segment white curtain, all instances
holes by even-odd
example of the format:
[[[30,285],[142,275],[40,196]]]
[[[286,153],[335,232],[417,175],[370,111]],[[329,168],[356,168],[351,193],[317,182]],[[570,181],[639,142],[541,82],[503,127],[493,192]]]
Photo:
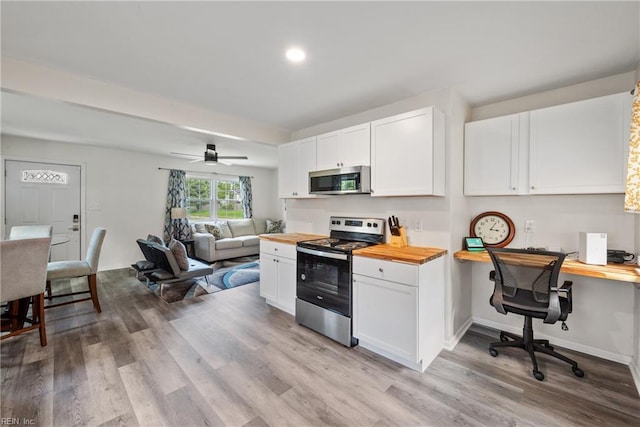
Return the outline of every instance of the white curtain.
[[[640,213],[640,81],[638,81],[635,88],[632,112],[629,146],[628,168],[625,193],[625,202],[624,206],[625,210],[629,212]]]

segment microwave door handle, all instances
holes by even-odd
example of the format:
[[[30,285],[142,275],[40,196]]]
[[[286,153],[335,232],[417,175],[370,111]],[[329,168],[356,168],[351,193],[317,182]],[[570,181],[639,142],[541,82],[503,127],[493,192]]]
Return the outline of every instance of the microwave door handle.
[[[339,254],[311,249],[302,247],[297,247],[297,251],[300,252],[321,257],[342,260],[348,260],[348,254]]]

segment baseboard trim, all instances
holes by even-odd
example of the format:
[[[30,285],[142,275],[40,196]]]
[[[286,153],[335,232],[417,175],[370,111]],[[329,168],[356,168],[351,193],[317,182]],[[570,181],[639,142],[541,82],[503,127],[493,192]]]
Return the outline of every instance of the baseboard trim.
[[[541,339],[548,339],[555,345],[608,360],[631,366],[632,357],[606,351],[601,349],[580,344],[575,342],[564,340],[560,338],[536,332],[536,338]],[[501,330],[521,335],[523,329],[484,319],[473,317],[473,323],[498,330]]]
[[[637,360],[633,359],[629,365],[630,370],[636,387],[636,391],[640,393],[640,360]]]
[[[452,351],[456,346],[468,330],[473,324],[473,318],[469,318],[462,326],[453,336],[446,340],[444,348],[447,350]]]

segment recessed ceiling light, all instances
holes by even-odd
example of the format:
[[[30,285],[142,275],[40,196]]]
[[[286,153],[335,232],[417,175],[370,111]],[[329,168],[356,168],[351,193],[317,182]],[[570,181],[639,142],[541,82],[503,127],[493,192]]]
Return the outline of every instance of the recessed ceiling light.
[[[286,58],[293,62],[300,62],[304,60],[306,56],[306,54],[302,49],[298,48],[291,48],[286,51]]]

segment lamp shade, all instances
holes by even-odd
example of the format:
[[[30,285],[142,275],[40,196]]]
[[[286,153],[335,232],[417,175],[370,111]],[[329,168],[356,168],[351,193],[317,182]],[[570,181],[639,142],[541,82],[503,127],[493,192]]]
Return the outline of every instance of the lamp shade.
[[[182,207],[173,207],[175,208],[171,208],[171,218],[174,219],[182,219],[187,217],[187,212],[186,208]]]

